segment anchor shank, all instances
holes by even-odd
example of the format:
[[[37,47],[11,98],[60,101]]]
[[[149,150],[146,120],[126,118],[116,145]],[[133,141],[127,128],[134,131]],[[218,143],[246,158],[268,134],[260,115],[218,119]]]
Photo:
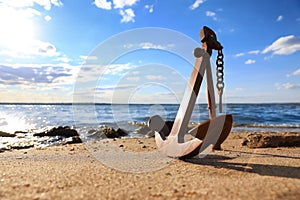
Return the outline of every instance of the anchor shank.
[[[215,95],[213,83],[212,74],[210,63],[209,62],[209,66],[207,66],[206,71],[206,79],[207,89],[208,103],[208,107],[209,111],[210,119],[212,119],[216,117],[216,112]]]
[[[170,133],[170,135],[174,136],[178,134],[178,142],[180,143],[184,142],[184,136],[187,131],[188,124],[198,95],[205,71],[210,64],[209,55],[203,50],[201,50],[203,55],[200,57],[196,58],[196,60],[190,79],[186,89],[181,103],[175,119],[174,124]]]

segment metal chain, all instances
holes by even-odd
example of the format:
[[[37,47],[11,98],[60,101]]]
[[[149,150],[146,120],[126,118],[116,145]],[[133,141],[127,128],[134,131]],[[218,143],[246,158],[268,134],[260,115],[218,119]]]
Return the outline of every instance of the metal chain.
[[[217,81],[216,86],[218,90],[219,100],[219,110],[221,114],[222,112],[222,98],[224,86],[225,86],[224,81],[224,56],[222,52],[222,50],[218,50],[218,53],[216,63],[216,71]]]

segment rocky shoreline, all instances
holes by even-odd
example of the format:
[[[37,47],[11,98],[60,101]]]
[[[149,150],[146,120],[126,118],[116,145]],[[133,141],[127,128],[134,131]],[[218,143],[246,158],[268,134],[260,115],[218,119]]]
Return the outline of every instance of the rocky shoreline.
[[[0,131],[0,147],[0,152],[2,152],[17,149],[26,149],[36,147],[58,145],[63,144],[61,145],[70,144],[81,143],[83,142],[80,136],[77,130],[69,126],[57,126],[59,127],[47,128],[42,131],[38,130],[18,131],[11,133]],[[113,128],[105,126],[101,126],[96,130],[91,130],[86,134],[91,135],[97,135],[97,139],[110,138],[118,138],[127,136],[129,134],[124,130],[119,128],[116,130]]]
[[[72,127],[68,126],[59,126],[57,127],[47,128],[44,130],[39,130],[17,131],[11,133],[0,131],[0,152],[8,151],[18,149],[26,149],[36,147],[43,147],[48,146],[81,143],[88,139],[93,140],[100,140],[106,138],[115,138],[128,137],[129,133],[125,130],[118,128],[116,131],[113,127],[101,126],[97,129],[93,129],[89,130],[85,136],[80,135],[76,129]],[[244,138],[241,145],[250,148],[257,148],[280,147],[300,147],[300,132],[255,132],[247,131]],[[145,138],[154,137],[154,132],[149,129],[145,124],[142,124],[138,130],[139,134],[144,136]],[[167,124],[168,128],[172,128],[172,123]]]

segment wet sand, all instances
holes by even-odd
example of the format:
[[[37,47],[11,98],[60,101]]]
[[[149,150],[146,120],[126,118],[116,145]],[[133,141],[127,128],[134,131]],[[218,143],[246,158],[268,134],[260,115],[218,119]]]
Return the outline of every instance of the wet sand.
[[[135,165],[147,166],[162,165],[161,169],[151,169],[147,172],[137,173],[118,169],[104,165],[100,161],[102,152],[107,150],[92,148],[98,143],[86,144],[77,144],[48,147],[40,149],[29,149],[0,152],[0,199],[136,199],[296,199],[300,199],[300,147],[288,147],[251,149],[241,145],[246,133],[232,133],[222,146],[223,150],[209,153],[206,157],[187,160],[170,159],[157,157],[146,157]],[[148,139],[124,139],[110,140],[110,144],[120,150],[121,157],[110,159],[118,165],[134,164],[125,156],[127,152],[138,152],[143,156],[150,152],[158,152],[153,138]]]

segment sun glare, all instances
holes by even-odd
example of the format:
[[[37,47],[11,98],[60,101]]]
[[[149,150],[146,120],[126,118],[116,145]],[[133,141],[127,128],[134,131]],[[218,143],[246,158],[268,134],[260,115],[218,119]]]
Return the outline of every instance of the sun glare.
[[[27,50],[30,48],[30,44],[34,39],[34,24],[31,17],[26,12],[7,7],[0,7],[0,24],[1,28],[0,35],[0,45],[5,47],[5,48],[17,51],[21,51],[23,52]]]

